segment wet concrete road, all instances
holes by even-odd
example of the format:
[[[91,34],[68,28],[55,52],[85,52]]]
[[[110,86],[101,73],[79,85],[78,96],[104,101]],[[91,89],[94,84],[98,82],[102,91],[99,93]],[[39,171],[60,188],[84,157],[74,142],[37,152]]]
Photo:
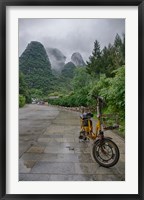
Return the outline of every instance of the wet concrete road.
[[[118,146],[120,150],[120,160],[114,167],[110,168],[105,168],[98,165],[95,161],[92,156],[91,149],[92,151],[92,142],[86,143],[79,143],[78,137],[80,129],[79,112],[69,111],[65,109],[58,108],[45,105],[27,105],[19,110],[19,180],[22,181],[125,181],[125,147],[124,140],[115,134],[107,130],[106,136],[111,136]]]

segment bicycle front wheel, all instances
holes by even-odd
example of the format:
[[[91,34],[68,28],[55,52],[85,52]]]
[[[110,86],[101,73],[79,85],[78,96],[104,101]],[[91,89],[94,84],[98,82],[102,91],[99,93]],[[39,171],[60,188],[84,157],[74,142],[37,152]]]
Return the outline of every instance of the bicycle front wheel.
[[[119,155],[119,150],[117,146],[114,142],[107,138],[105,138],[101,140],[97,140],[94,144],[93,147],[93,156],[97,163],[98,162],[101,166],[106,167],[111,167],[113,166],[118,162],[120,154]]]

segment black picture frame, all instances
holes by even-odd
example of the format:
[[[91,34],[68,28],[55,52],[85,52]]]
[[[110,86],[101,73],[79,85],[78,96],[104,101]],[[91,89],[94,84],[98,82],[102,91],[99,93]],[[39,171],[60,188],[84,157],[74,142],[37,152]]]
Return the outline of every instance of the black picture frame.
[[[110,199],[120,200],[125,199],[130,200],[134,199],[135,200],[144,200],[144,175],[143,171],[144,167],[144,123],[143,124],[144,116],[144,86],[143,88],[144,82],[144,2],[141,0],[82,0],[68,0],[70,1],[62,0],[5,0],[1,0],[0,3],[0,46],[1,44],[0,53],[0,199],[40,199],[38,200],[45,199],[83,199],[99,199],[103,200]],[[6,36],[6,6],[138,6],[138,28],[139,26],[138,33],[139,41],[138,48],[139,52],[138,57],[138,87],[139,85],[138,92],[138,137],[138,173],[139,177],[138,184],[138,194],[133,195],[131,194],[98,194],[92,195],[94,194],[89,195],[79,194],[81,195],[73,194],[48,195],[42,194],[38,194],[40,195],[35,194],[29,195],[31,194],[6,194],[6,183],[7,185],[6,178],[6,132],[7,128],[6,119],[6,101],[10,101],[6,97]]]

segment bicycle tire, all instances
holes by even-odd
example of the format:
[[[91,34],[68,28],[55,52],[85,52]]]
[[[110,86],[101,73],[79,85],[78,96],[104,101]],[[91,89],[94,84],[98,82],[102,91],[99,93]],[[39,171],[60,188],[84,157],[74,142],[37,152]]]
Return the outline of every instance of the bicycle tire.
[[[113,141],[107,138],[105,138],[101,140],[98,140],[94,143],[92,152],[93,154],[93,156],[97,163],[98,163],[102,166],[107,168],[112,167],[118,162],[120,155],[118,147]],[[108,147],[111,152],[111,155],[109,154],[108,153]],[[106,156],[108,158],[102,158],[102,156]],[[109,155],[110,157],[107,156]]]

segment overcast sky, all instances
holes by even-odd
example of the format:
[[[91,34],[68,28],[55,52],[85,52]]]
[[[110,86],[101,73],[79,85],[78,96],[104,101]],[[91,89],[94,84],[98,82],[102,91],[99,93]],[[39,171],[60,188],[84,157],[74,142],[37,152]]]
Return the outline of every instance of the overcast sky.
[[[110,43],[112,44],[117,33],[121,36],[125,33],[125,19],[19,19],[19,56],[23,52],[28,44],[32,41],[38,41],[42,43],[46,47],[58,48],[67,58],[66,62],[70,61],[71,54],[75,52],[79,52],[83,57],[84,61],[88,60],[88,59],[92,52],[94,45],[94,40],[98,40],[102,50],[102,48]]]

